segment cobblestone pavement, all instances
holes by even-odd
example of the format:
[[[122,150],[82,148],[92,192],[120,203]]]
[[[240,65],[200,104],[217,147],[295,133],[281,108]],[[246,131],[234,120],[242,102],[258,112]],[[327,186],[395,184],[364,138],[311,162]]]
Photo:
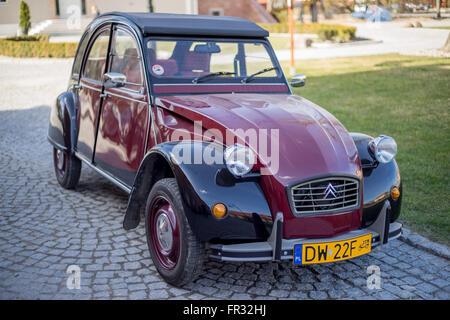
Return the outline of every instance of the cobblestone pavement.
[[[57,183],[53,173],[51,148],[46,139],[46,134],[50,109],[47,105],[15,109],[10,106],[6,109],[0,106],[0,299],[236,299],[450,299],[450,268],[449,261],[396,240],[368,255],[351,260],[332,264],[301,267],[294,267],[288,262],[280,264],[270,263],[220,263],[208,261],[201,277],[192,284],[180,289],[166,284],[159,276],[151,262],[146,244],[143,224],[136,230],[126,232],[122,227],[122,221],[127,203],[127,195],[90,169],[83,168],[79,186],[73,191],[63,190]],[[67,268],[71,265],[78,265],[81,270],[81,289],[67,290]],[[367,267],[371,265],[377,265],[381,271],[381,289],[368,289],[366,283],[368,276]],[[37,92],[25,92],[29,96]]]

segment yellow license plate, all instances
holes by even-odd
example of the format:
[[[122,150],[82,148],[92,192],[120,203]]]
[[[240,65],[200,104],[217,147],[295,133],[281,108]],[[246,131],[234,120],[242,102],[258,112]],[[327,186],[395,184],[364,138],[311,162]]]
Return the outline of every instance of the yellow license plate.
[[[371,246],[372,234],[367,234],[367,235],[345,240],[331,242],[294,244],[294,252],[293,259],[294,264],[313,264],[333,262],[349,259],[369,253],[371,250]]]

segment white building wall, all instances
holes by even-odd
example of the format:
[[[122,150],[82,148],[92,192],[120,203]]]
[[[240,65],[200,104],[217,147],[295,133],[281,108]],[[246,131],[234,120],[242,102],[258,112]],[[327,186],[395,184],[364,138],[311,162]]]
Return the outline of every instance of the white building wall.
[[[149,12],[149,4],[148,0],[86,0],[86,16],[92,16],[92,6],[95,5],[101,13],[113,11],[136,12]],[[187,14],[198,14],[198,0],[153,0],[153,6],[155,12]],[[56,0],[26,0],[30,8],[31,20],[34,23],[50,19],[60,18],[65,16],[63,13],[58,16],[56,14]],[[19,18],[19,14],[20,0],[9,0],[5,3],[0,3],[0,25],[5,24],[18,24]],[[65,9],[67,3],[74,1],[74,3],[81,3],[81,0],[60,0],[60,11]]]

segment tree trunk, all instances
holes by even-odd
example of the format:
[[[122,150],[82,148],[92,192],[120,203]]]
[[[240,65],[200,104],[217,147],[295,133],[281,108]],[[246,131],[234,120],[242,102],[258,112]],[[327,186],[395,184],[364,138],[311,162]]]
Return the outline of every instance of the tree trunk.
[[[310,10],[312,18],[312,23],[317,23],[318,21],[318,17],[317,6],[316,2],[312,2],[312,4],[310,6]]]
[[[320,0],[320,7],[325,19],[329,19],[329,17],[326,11],[324,3],[324,0]]]
[[[153,2],[152,0],[148,0],[148,5],[149,11],[150,13],[154,12]]]
[[[441,7],[441,0],[436,0],[436,19],[441,19],[441,15],[440,11]]]
[[[302,1],[300,4],[300,12],[299,19],[300,23],[302,23],[303,25],[304,21],[303,17],[304,11],[304,4]]]

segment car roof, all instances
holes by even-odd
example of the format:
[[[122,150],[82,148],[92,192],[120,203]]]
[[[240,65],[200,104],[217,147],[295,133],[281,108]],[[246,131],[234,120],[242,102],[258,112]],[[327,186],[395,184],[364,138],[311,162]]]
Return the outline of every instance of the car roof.
[[[139,27],[144,35],[174,35],[197,36],[231,37],[260,38],[267,37],[270,33],[253,22],[243,18],[224,16],[192,15],[184,14],[150,13],[109,12],[101,15],[97,19],[101,18],[112,17],[122,17],[131,21]]]

